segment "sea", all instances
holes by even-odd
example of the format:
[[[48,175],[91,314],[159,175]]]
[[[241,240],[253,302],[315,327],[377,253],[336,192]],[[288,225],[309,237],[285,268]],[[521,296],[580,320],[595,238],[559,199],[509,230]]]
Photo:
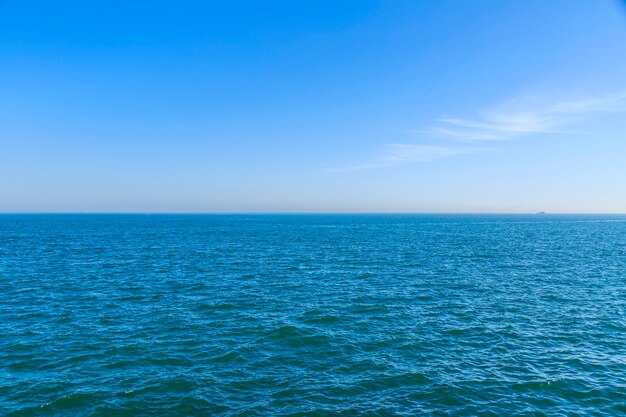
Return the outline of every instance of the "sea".
[[[0,416],[485,416],[605,416],[626,414],[626,215],[328,215],[0,214]]]

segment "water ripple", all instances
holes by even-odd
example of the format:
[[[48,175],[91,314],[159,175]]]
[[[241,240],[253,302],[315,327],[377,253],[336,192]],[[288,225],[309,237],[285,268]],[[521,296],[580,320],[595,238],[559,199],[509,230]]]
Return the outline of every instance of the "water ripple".
[[[0,215],[0,388],[0,414],[12,416],[259,415],[323,416],[328,415],[623,415],[626,411],[626,218],[616,216],[216,216]]]

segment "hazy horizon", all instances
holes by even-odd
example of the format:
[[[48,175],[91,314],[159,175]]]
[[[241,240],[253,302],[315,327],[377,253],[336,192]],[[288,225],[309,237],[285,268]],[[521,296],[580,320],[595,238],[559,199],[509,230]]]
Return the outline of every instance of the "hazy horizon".
[[[0,3],[0,207],[1,213],[406,213],[615,214],[626,214],[626,18],[622,2],[609,0],[392,2],[369,1],[299,3],[283,1],[86,3],[78,2],[5,1]]]
[[[370,215],[375,216],[379,215],[418,216],[514,216],[626,216],[625,212],[485,212],[455,212],[451,211],[445,212],[435,212],[381,211],[376,212],[358,211],[269,211],[226,211],[222,212],[216,211],[176,211],[147,212],[141,211],[33,211],[7,212],[0,212],[0,214],[8,216],[13,215],[179,215],[183,216],[188,215],[227,216],[231,215],[235,216],[256,215],[262,216],[267,215],[292,215],[296,216],[300,215],[305,216],[311,215],[330,216]]]

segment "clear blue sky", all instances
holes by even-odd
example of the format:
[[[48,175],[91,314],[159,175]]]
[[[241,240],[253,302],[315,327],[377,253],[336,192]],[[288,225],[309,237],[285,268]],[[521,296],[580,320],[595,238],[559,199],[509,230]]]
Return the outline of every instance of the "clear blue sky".
[[[535,212],[626,212],[626,12],[621,2],[604,0],[245,1],[52,1],[0,0],[0,211],[245,212]]]

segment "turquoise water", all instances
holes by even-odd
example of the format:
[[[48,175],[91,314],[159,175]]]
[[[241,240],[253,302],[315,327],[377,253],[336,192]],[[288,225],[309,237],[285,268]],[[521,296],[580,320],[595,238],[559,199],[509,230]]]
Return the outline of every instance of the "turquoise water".
[[[0,416],[265,415],[616,415],[626,413],[626,216],[534,216],[232,215],[1,215],[0,220]]]

